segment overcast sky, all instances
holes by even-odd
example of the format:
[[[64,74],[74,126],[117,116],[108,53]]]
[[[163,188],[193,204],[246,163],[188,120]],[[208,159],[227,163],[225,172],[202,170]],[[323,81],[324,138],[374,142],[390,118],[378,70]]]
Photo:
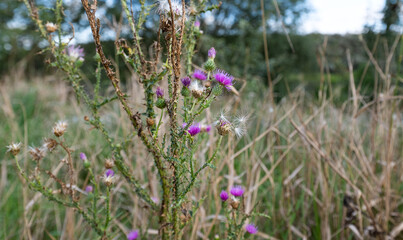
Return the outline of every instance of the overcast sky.
[[[307,0],[308,7],[311,11],[302,22],[301,32],[306,33],[316,32],[329,34],[334,33],[357,33],[362,32],[364,25],[368,23],[373,24],[375,23],[380,24],[382,16],[381,12],[385,4],[385,0]]]

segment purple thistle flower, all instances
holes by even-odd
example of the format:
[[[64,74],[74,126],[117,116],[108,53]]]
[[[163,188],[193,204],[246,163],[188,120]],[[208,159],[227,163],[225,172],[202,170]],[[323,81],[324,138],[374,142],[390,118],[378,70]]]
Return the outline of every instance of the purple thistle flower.
[[[238,197],[242,196],[244,193],[244,189],[240,186],[235,186],[231,188],[230,192],[233,196]]]
[[[93,191],[93,187],[90,185],[88,185],[87,187],[86,185],[85,192],[90,193]]]
[[[185,122],[183,123],[182,124],[182,128],[185,128],[187,125],[187,123]]]
[[[195,20],[197,21],[194,22],[194,26],[197,28],[201,27],[200,26],[200,21]]]
[[[191,79],[190,78],[186,76],[187,77],[182,78],[181,80],[182,84],[186,87],[189,87],[191,83]]]
[[[205,131],[208,132],[212,131],[211,130],[211,125],[206,125],[205,127]]]
[[[258,231],[257,227],[253,224],[249,224],[247,225],[246,225],[245,229],[248,233],[252,234],[256,234]]]
[[[80,159],[84,161],[88,160],[87,159],[86,155],[84,155],[86,154],[81,152],[80,155]]]
[[[109,177],[113,177],[115,174],[113,170],[112,169],[108,169],[105,173],[105,176],[109,178]]]
[[[216,55],[216,51],[214,47],[213,47],[209,49],[208,52],[208,56],[209,58],[213,58],[214,59]]]
[[[128,234],[127,235],[127,239],[130,240],[134,240],[138,238],[139,236],[139,232],[138,230],[134,230],[132,231]]]
[[[201,129],[201,127],[199,123],[195,124],[194,124],[189,127],[188,130],[187,130],[190,135],[193,136],[198,135],[196,134],[200,133]]]
[[[195,70],[192,76],[193,76],[193,78],[204,81],[205,79],[206,81],[207,77],[205,73],[203,71],[199,70]]]
[[[229,197],[228,193],[227,192],[223,190],[220,194],[220,197],[223,202],[227,201]]]
[[[216,80],[218,82],[229,90],[230,90],[230,86],[234,85],[233,84],[233,81],[234,77],[224,71],[220,70],[217,70],[214,74],[213,76]]]
[[[160,203],[159,202],[159,198],[157,197],[151,197],[151,200],[156,204]]]
[[[70,45],[67,49],[67,54],[73,62],[74,61],[78,61],[76,60],[83,61],[84,59],[84,49],[81,47],[77,45],[78,46],[73,45]]]
[[[164,90],[162,88],[158,87],[157,86],[156,93],[156,94],[158,98],[162,98],[164,95]]]

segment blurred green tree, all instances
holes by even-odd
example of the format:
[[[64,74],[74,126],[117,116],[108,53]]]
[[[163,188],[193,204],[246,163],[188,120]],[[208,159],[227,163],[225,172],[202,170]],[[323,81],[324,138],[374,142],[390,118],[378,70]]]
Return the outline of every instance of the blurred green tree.
[[[399,0],[386,0],[385,5],[383,11],[383,15],[382,22],[385,26],[385,33],[387,34],[391,32],[391,28],[392,26],[400,24],[401,10],[401,6],[402,2]]]

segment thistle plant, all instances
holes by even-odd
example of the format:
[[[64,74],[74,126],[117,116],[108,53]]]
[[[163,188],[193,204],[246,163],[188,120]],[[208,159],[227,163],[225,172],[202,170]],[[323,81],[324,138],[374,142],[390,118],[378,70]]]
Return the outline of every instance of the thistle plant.
[[[85,106],[90,115],[84,118],[88,125],[100,132],[107,143],[112,153],[104,162],[104,172],[98,172],[84,153],[85,149],[79,154],[72,150],[78,146],[70,146],[64,135],[69,134],[67,121],[58,121],[52,129],[53,136],[45,139],[41,147],[31,147],[29,152],[35,166],[33,171],[24,169],[19,164],[20,143],[12,143],[7,149],[15,158],[16,166],[30,188],[40,193],[49,200],[76,210],[99,236],[102,240],[116,238],[111,206],[113,200],[114,188],[118,181],[127,181],[133,191],[152,214],[158,216],[158,233],[161,239],[181,239],[185,229],[189,224],[203,200],[190,200],[188,195],[196,187],[200,172],[214,167],[219,158],[220,146],[223,138],[230,134],[240,137],[246,133],[246,117],[238,118],[231,122],[228,117],[223,115],[216,119],[215,127],[203,123],[204,114],[214,103],[219,107],[218,97],[223,94],[224,87],[231,94],[235,78],[225,71],[216,69],[215,56],[219,54],[213,47],[205,54],[206,61],[202,68],[194,68],[192,62],[196,40],[201,35],[200,24],[196,19],[201,13],[215,9],[220,6],[206,6],[205,2],[186,4],[184,0],[160,0],[148,6],[145,1],[140,1],[141,9],[135,16],[131,5],[125,0],[120,1],[132,32],[132,40],[121,39],[115,42],[117,55],[133,70],[142,88],[144,95],[144,108],[134,109],[129,97],[124,91],[121,78],[104,52],[100,34],[101,22],[96,16],[97,8],[97,1],[81,0],[88,20],[96,50],[97,68],[95,75],[96,81],[94,89],[84,89],[82,81],[84,77],[80,69],[85,63],[87,56],[82,48],[65,40],[68,33],[62,31],[63,17],[63,0],[56,0],[54,23],[49,22],[44,25],[38,7],[31,1],[25,0],[26,6],[42,37],[47,40],[48,46],[45,50],[51,54],[50,65],[65,72],[66,79],[71,83],[77,97]],[[160,182],[160,200],[150,193],[130,170],[122,153],[127,145],[113,138],[101,119],[103,107],[113,101],[118,101],[131,125],[131,129],[150,154]],[[231,198],[224,190],[220,195],[227,217],[228,237],[234,239],[242,236],[246,231],[254,235],[258,229],[253,225],[245,225],[247,219],[258,215],[253,212],[247,214],[242,206],[245,189],[236,185],[230,190]],[[153,47],[153,55],[147,56],[144,51],[145,47],[139,33],[142,28],[146,18],[150,14],[159,14],[159,25],[156,31],[158,36]],[[203,135],[217,133],[218,137],[211,144],[215,148],[212,155],[202,162],[193,155],[200,146]],[[41,163],[45,161],[50,162],[57,153],[65,155],[62,161],[66,174],[54,174],[52,168],[48,169],[43,168]],[[109,96],[100,88],[103,75],[107,77],[114,90],[115,96]],[[127,239],[137,239],[145,234],[142,230],[128,228],[123,233]],[[86,185],[77,174],[82,170],[90,181]],[[44,182],[49,178],[57,183],[55,188],[48,188]]]

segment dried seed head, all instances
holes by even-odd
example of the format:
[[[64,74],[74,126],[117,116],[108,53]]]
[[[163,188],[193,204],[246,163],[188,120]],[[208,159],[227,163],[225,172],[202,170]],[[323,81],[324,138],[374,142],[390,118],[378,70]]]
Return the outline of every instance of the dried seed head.
[[[171,0],[171,6],[170,6],[168,1],[166,0],[159,0],[158,3],[158,7],[157,12],[160,14],[164,14],[168,15],[171,11],[171,7],[172,5],[172,10],[175,15],[175,17],[178,17],[182,15],[183,14],[183,10],[181,1],[177,0]],[[186,10],[185,13],[186,15]]]
[[[87,121],[89,121],[90,120],[88,116],[84,116],[84,120]]]
[[[11,143],[11,144],[7,146],[7,152],[9,152],[13,155],[16,156],[20,151],[22,144],[23,143],[18,142],[20,143]]]
[[[188,210],[184,208],[182,209],[181,210],[182,214],[181,214],[180,218],[183,224],[184,223],[185,223],[190,220],[193,214],[194,213],[190,210]]]
[[[66,131],[68,125],[66,121],[60,121],[58,122],[57,122],[53,128],[53,132],[56,137],[61,137]]]
[[[188,9],[189,15],[195,15],[197,14],[197,10],[194,5],[190,5]],[[198,28],[200,27],[200,23],[199,21],[195,21],[194,26]]]
[[[114,167],[114,161],[111,159],[107,159],[106,158],[105,163],[104,165],[106,169],[110,169]]]
[[[240,202],[239,200],[234,197],[232,197],[231,200],[230,204],[233,209],[237,210],[239,208]]]
[[[58,144],[56,140],[49,138],[45,138],[44,141],[43,148],[45,148],[50,152],[51,152],[56,148]]]
[[[189,87],[193,96],[194,97],[198,99],[202,97],[203,95],[204,88],[196,81],[193,81],[190,86],[191,87]]]
[[[235,119],[235,121],[237,124],[246,125],[249,119],[248,116],[244,115],[238,115]]]
[[[193,90],[192,91],[193,98],[194,97],[198,99],[202,97],[203,93],[203,91],[199,91]]]
[[[47,22],[45,25],[47,32],[51,33],[56,31],[57,29],[57,25],[55,25],[55,24],[51,22]]]
[[[42,159],[45,155],[46,153],[46,149],[42,147],[41,148],[31,147],[29,148],[29,152],[31,156],[34,159],[32,160],[38,161]]]
[[[147,118],[146,121],[148,126],[151,127],[155,125],[155,120],[152,118]]]
[[[218,131],[219,135],[224,136],[231,132],[232,127],[231,123],[225,120],[222,120],[220,119],[216,127]]]
[[[238,138],[242,137],[246,132],[246,128],[244,126],[240,125],[236,127],[235,126],[233,130],[235,134]]]
[[[103,183],[104,181],[105,185],[110,186],[114,183],[115,179],[115,174],[113,170],[111,169],[107,169],[103,177],[102,176],[103,180]]]

